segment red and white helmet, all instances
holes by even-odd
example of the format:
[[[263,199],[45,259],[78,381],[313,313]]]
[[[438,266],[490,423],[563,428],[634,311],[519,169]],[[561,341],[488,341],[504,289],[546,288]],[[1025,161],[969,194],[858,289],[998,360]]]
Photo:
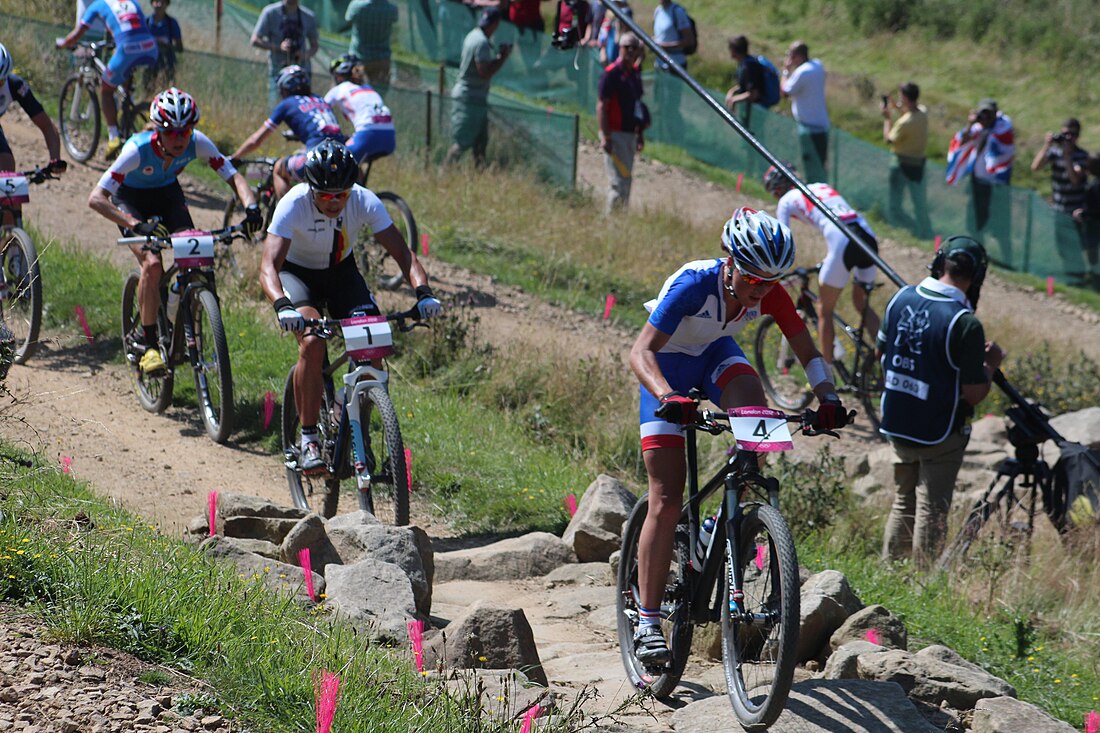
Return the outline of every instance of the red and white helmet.
[[[200,120],[200,113],[195,101],[191,95],[175,87],[172,87],[156,95],[150,105],[149,116],[151,122],[159,129],[179,129],[195,125]]]

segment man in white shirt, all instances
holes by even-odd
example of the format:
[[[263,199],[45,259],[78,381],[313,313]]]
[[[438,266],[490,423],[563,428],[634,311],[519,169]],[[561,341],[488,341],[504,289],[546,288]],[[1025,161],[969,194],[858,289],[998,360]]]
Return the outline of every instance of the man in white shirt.
[[[820,59],[809,59],[807,45],[801,41],[795,41],[788,49],[784,62],[781,85],[781,94],[791,99],[791,113],[798,125],[803,167],[807,181],[827,181],[826,160],[830,125],[825,98],[825,71]]]

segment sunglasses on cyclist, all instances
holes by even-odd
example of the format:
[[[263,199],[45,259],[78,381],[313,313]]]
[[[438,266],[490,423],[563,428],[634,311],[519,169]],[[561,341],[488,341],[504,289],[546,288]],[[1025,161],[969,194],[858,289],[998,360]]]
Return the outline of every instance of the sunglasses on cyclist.
[[[769,285],[776,283],[783,275],[770,278],[765,278],[746,271],[734,259],[734,266],[742,279],[748,286]]]
[[[348,198],[350,194],[350,190],[347,190],[339,192],[324,192],[315,190],[313,193],[320,201],[342,201]]]
[[[184,128],[163,128],[159,131],[162,136],[173,138],[182,138],[191,134],[193,127],[186,127]]]

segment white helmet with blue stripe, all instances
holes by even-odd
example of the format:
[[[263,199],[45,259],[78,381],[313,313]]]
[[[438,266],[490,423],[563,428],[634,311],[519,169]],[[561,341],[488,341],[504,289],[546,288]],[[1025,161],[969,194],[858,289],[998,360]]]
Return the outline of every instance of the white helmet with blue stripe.
[[[747,266],[766,280],[777,279],[791,269],[795,259],[795,244],[791,230],[769,214],[745,207],[736,210],[725,226],[722,235],[722,246],[739,267]]]

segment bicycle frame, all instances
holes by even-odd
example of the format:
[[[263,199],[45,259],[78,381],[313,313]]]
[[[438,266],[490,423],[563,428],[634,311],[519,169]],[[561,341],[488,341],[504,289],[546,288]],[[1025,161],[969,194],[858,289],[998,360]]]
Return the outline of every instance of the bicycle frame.
[[[163,339],[171,334],[167,349],[169,357],[167,366],[170,371],[175,365],[182,362],[183,349],[186,344],[188,360],[193,368],[198,366],[199,358],[194,335],[193,313],[191,306],[201,290],[208,290],[217,298],[216,286],[213,270],[205,267],[181,268],[175,263],[164,273],[159,284],[161,299],[158,317],[162,322],[160,331]],[[173,280],[177,281],[180,287],[180,298],[174,324],[169,318],[167,307],[168,290]]]
[[[332,452],[332,463],[328,468],[330,474],[336,479],[345,479],[355,475],[358,490],[365,490],[369,488],[373,479],[367,461],[365,434],[362,427],[361,398],[369,389],[377,386],[388,387],[389,371],[375,367],[371,362],[358,362],[351,360],[346,353],[324,368],[325,390],[334,385],[336,372],[346,363],[351,361],[350,368],[340,379],[344,386],[344,398],[341,403],[341,415]],[[348,472],[347,452],[350,443],[352,454],[352,471]],[[331,398],[335,405],[336,397],[334,393]]]
[[[114,46],[113,43],[82,42],[76,47],[84,52],[78,54],[74,49],[74,55],[81,60],[76,71],[82,82],[92,84],[98,89],[102,85],[103,77],[108,65],[100,56],[101,52]],[[133,70],[131,70],[125,81],[116,88],[115,93],[118,109],[118,122],[120,130],[129,129],[133,134],[141,130],[132,129],[139,110],[132,97],[130,87],[133,81]],[[73,117],[78,116],[81,99],[81,86],[73,96],[72,107],[68,113]]]

